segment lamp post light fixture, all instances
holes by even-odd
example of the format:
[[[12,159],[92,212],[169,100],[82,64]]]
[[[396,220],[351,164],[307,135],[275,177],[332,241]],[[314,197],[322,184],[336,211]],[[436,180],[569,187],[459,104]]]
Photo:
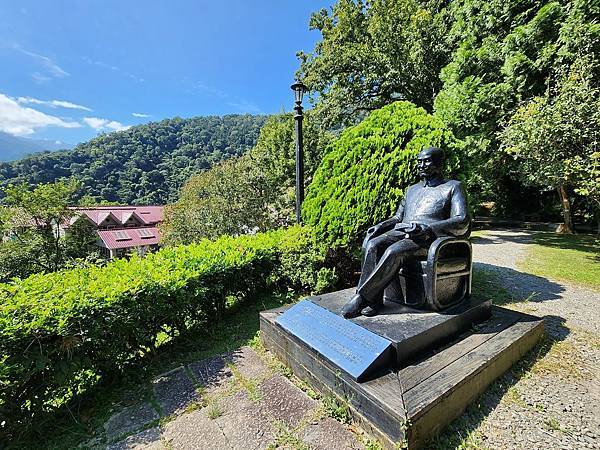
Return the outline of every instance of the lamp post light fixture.
[[[290,86],[295,95],[295,113],[294,117],[295,121],[296,147],[295,161],[296,163],[296,215],[297,223],[301,224],[301,207],[304,197],[304,178],[303,143],[302,123],[303,119],[303,109],[302,104],[303,94],[307,91],[307,87],[300,81],[297,81]]]

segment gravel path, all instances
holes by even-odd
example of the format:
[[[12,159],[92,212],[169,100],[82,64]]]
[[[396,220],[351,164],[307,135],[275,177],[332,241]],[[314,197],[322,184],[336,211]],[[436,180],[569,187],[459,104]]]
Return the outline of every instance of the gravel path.
[[[600,322],[598,309],[600,305],[600,293],[586,288],[552,280],[522,272],[517,265],[526,257],[527,245],[532,239],[534,233],[526,231],[513,231],[495,230],[486,232],[485,236],[478,238],[474,243],[474,256],[476,267],[493,272],[498,275],[498,281],[513,297],[517,301],[529,299],[531,309],[537,316],[556,315],[565,321],[567,327],[581,329],[600,335]]]
[[[505,307],[544,317],[546,322],[547,338],[535,351],[492,386],[484,395],[478,405],[474,406],[447,431],[440,442],[456,442],[457,436],[468,441],[468,448],[514,449],[565,449],[600,448],[600,321],[598,309],[600,305],[600,292],[524,273],[518,267],[518,263],[526,256],[527,244],[531,241],[533,233],[525,231],[507,231],[493,230],[476,240],[474,246],[476,269],[491,272],[493,276],[512,297]]]

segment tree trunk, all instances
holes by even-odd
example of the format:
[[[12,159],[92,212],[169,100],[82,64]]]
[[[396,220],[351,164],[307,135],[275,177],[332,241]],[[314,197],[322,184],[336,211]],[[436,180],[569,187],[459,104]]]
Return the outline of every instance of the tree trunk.
[[[568,234],[573,234],[574,230],[571,215],[571,207],[568,195],[564,185],[559,185],[557,189],[560,198],[563,214],[563,223],[556,232]]]

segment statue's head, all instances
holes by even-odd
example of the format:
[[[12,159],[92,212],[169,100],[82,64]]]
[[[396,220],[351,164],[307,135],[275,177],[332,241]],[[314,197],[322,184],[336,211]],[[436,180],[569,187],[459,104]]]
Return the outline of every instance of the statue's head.
[[[442,175],[445,159],[444,151],[438,147],[428,147],[420,152],[417,157],[419,174],[422,178],[429,179],[443,176]]]

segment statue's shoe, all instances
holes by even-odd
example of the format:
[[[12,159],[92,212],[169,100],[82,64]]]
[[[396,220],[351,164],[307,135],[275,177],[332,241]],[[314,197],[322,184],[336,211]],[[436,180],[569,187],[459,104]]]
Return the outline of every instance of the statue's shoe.
[[[369,305],[367,306],[361,310],[361,314],[368,317],[372,317],[378,314],[379,310],[381,309],[382,305]]]
[[[352,318],[356,317],[360,315],[362,310],[365,303],[363,298],[360,294],[356,294],[342,307],[341,313],[344,318]]]

